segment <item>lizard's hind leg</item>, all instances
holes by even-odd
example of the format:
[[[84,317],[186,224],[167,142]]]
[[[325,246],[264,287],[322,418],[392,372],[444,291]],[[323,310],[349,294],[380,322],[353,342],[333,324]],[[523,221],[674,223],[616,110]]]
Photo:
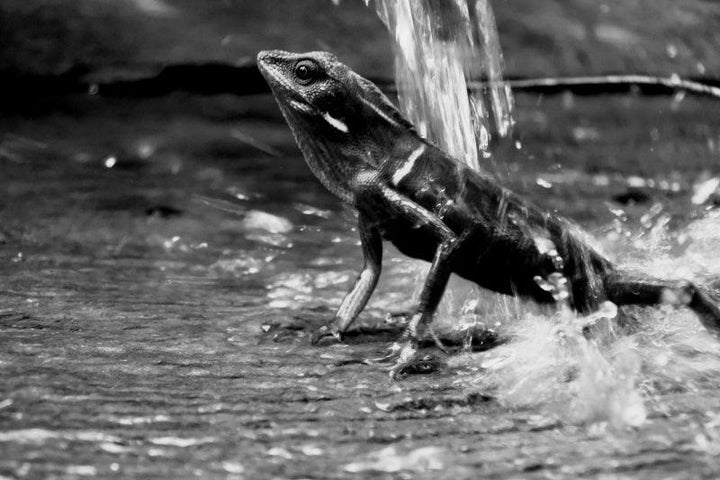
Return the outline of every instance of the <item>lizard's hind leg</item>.
[[[478,231],[474,226],[469,228],[458,237],[446,240],[438,248],[421,292],[419,304],[404,332],[400,341],[393,346],[396,362],[390,370],[391,377],[396,378],[417,361],[419,339],[431,322],[439,304],[452,272],[452,265],[462,254],[464,248],[475,241]],[[438,338],[431,332],[432,337],[440,349],[445,350]]]
[[[613,272],[605,277],[604,284],[606,293],[609,300],[618,305],[660,305],[665,304],[688,307],[696,314],[703,325],[714,337],[720,340],[720,303],[707,291],[691,282],[685,281],[664,281],[653,278],[617,272]]]

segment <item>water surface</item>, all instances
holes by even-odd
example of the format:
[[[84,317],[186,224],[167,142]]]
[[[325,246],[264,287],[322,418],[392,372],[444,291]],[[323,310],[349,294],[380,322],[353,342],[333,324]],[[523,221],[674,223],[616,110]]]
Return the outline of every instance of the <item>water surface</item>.
[[[720,358],[715,345],[687,312],[656,310],[635,312],[643,323],[632,335],[592,347],[558,347],[547,327],[554,320],[491,297],[476,309],[476,321],[498,316],[497,329],[514,335],[513,343],[488,352],[455,355],[438,372],[391,381],[385,372],[358,361],[379,352],[399,331],[399,315],[411,308],[416,267],[388,248],[382,283],[346,345],[309,347],[311,329],[330,319],[362,262],[351,212],[340,207],[309,173],[270,97],[170,97],[129,101],[91,97],[36,99],[3,116],[0,149],[0,475],[9,478],[189,478],[359,478],[375,472],[379,478],[561,478],[592,477],[713,478],[720,465]],[[496,143],[485,166],[514,189],[580,224],[610,257],[661,276],[689,276],[706,282],[719,278],[717,194],[697,197],[700,187],[720,175],[720,120],[715,103],[688,98],[582,97],[518,96],[516,138]],[[511,355],[542,348],[514,363]],[[573,375],[587,371],[607,374],[594,378]]]

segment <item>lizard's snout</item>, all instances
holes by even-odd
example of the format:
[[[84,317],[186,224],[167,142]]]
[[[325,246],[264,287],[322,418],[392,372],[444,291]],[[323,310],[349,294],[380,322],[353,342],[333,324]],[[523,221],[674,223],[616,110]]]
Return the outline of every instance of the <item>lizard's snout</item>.
[[[268,66],[276,64],[281,64],[289,61],[298,55],[280,50],[262,50],[257,55],[257,61],[258,65],[267,67]]]
[[[272,62],[272,51],[265,50],[259,52],[256,59],[259,70],[260,69],[261,73],[266,74],[268,68]]]
[[[257,65],[260,72],[265,79],[272,85],[273,80],[278,76],[278,59],[275,51],[269,50],[259,51],[257,55]]]
[[[259,51],[256,58],[258,66],[263,66],[267,64],[270,60],[272,57],[272,51],[268,50]]]
[[[283,73],[286,69],[292,53],[276,50],[262,50],[257,55],[257,64],[261,73],[268,81],[271,79],[276,79],[283,76]]]

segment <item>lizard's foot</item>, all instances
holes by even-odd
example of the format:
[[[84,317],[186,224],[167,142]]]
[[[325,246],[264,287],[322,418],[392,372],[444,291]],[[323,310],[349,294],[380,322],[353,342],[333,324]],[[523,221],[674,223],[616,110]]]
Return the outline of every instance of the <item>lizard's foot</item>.
[[[331,342],[342,342],[342,334],[336,327],[334,322],[330,323],[322,326],[313,332],[311,336],[311,344],[316,345],[322,341],[327,339]]]
[[[396,380],[399,379],[402,374],[420,361],[418,342],[414,339],[409,339],[402,342],[399,349],[395,363],[389,370],[389,374],[391,378]]]
[[[701,322],[710,333],[716,338],[720,340],[720,307],[717,302],[709,294],[689,281],[682,289],[681,298],[682,302],[684,303],[697,314]]]
[[[379,357],[369,358],[363,361],[369,365],[383,367],[388,367],[392,365],[398,357],[399,353],[402,348],[401,343],[395,342],[387,348],[387,353]]]
[[[427,373],[436,370],[439,365],[438,359],[430,355],[420,355],[418,341],[415,339],[406,339],[402,341],[393,343],[389,348],[387,354],[381,357],[366,360],[365,363],[387,369],[391,378],[396,380],[405,374],[410,373]]]

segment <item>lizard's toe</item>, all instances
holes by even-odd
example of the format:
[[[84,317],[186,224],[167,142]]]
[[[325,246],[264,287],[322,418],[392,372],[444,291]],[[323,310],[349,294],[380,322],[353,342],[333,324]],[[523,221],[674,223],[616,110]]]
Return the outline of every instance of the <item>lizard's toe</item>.
[[[328,343],[335,343],[342,342],[342,335],[333,324],[328,324],[322,326],[313,332],[310,340],[312,345],[316,345],[321,342]]]
[[[390,377],[396,380],[407,374],[420,374],[429,373],[435,371],[442,366],[442,360],[436,355],[429,354],[425,355],[420,355],[420,349],[418,340],[414,338],[406,338],[394,343],[388,349],[386,354],[380,357],[366,359],[363,363],[385,369],[389,372]]]
[[[394,365],[389,370],[389,374],[392,379],[397,380],[408,374],[426,374],[435,371],[441,367],[442,363],[435,355],[423,355],[419,353],[417,342],[408,341],[403,344],[402,348]]]
[[[394,364],[398,357],[402,347],[400,343],[396,342],[387,347],[387,353],[379,357],[375,357],[364,360],[366,364],[379,367],[388,368]]]
[[[389,370],[389,374],[392,379],[396,380],[406,373],[406,370],[418,360],[418,347],[416,342],[410,340],[404,342],[402,344],[395,363]]]
[[[406,374],[415,373],[428,373],[437,370],[440,365],[440,361],[432,355],[421,355],[419,351],[419,346],[417,340],[413,339],[408,339],[401,342],[397,342],[392,345],[389,352],[386,356],[370,360],[366,362],[372,365],[379,366],[387,369],[391,378],[397,380]]]

